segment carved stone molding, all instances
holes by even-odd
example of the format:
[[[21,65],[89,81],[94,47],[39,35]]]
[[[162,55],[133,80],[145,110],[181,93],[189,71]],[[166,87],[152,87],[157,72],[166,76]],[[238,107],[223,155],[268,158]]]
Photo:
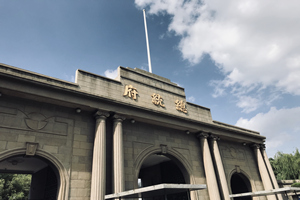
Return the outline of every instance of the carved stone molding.
[[[257,143],[253,144],[250,146],[254,149],[260,149],[261,148],[261,144],[255,144]]]
[[[216,141],[220,140],[220,137],[219,137],[215,135],[211,134],[209,137],[210,139]]]
[[[167,154],[168,153],[168,149],[167,145],[162,144],[160,145],[161,149],[161,153],[163,154]]]
[[[138,157],[142,154],[143,154],[155,145],[151,143],[147,143],[134,141],[132,142],[133,144],[133,156],[135,160],[135,164],[137,161],[136,162],[137,157]]]
[[[15,108],[1,107],[0,105],[0,118],[9,116],[10,120],[2,120],[0,127],[8,129],[15,129],[25,131],[29,131],[27,130],[48,134],[67,136],[70,133],[72,133],[73,125],[74,122],[73,119],[56,116],[46,116],[41,113],[37,112],[25,112],[21,110]],[[25,123],[16,123],[15,124],[16,120],[23,120]]]
[[[115,122],[116,121],[121,121],[121,122],[125,120],[126,118],[122,115],[116,114],[113,116]]]
[[[24,118],[26,124],[28,128],[32,129],[33,130],[40,130],[44,129],[47,124],[48,124],[48,122],[45,116],[40,113],[33,112],[26,115],[28,116]]]
[[[95,112],[94,116],[96,119],[101,118],[105,118],[109,117],[110,114],[107,112],[98,110],[97,112],[96,110],[96,114]]]
[[[38,146],[38,143],[33,143],[27,142],[26,145],[26,156],[33,156],[37,153],[36,152]]]
[[[201,132],[196,136],[199,138],[203,138],[207,139],[210,135],[208,132]]]
[[[241,171],[240,166],[236,165],[235,164],[235,168],[237,173],[241,173]]]

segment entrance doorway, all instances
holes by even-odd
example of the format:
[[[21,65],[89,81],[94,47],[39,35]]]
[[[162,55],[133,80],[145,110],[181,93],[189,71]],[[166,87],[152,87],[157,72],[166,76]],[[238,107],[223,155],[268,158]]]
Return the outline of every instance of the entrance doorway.
[[[232,194],[236,194],[250,192],[252,191],[250,182],[248,178],[244,175],[241,173],[234,173],[231,178],[230,185],[231,183],[231,186]],[[246,196],[248,197],[235,197],[234,200],[252,200],[252,197],[250,196]]]
[[[146,158],[141,167],[138,178],[138,183],[139,187],[143,187],[160,184],[164,183],[183,184],[189,183],[189,180],[186,180],[185,176],[187,173],[177,160],[171,157],[165,155],[159,154],[154,154]],[[184,193],[171,194],[167,194],[167,200],[189,200],[189,192],[182,192]],[[156,196],[152,198],[142,198],[145,200],[165,200],[163,196]]]
[[[57,168],[49,161],[41,157],[37,156],[29,157],[25,157],[23,155],[10,157],[0,162],[0,173],[21,174],[30,174],[32,175],[29,193],[29,199],[57,200],[59,186],[60,182]]]

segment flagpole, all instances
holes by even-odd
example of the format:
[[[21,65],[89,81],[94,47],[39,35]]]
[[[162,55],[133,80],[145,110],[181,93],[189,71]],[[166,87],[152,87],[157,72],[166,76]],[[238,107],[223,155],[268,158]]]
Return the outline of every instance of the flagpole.
[[[145,9],[143,9],[144,22],[145,30],[146,40],[147,48],[148,60],[149,72],[152,73],[152,68],[151,63],[150,52],[149,45],[148,34],[147,29],[146,16]]]

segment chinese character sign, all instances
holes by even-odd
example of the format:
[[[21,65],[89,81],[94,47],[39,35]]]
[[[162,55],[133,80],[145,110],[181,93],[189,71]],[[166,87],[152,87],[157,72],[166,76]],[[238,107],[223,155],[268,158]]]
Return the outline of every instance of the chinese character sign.
[[[153,104],[158,106],[165,107],[165,105],[163,103],[163,98],[158,94],[154,93],[150,96],[152,97],[152,102]]]
[[[131,85],[127,85],[126,84],[125,89],[123,96],[126,96],[133,99],[134,100],[138,99],[137,98],[138,93],[136,88],[135,88]]]
[[[187,113],[187,111],[185,103],[183,100],[177,100],[175,101],[176,109],[176,110],[180,111],[184,113]]]

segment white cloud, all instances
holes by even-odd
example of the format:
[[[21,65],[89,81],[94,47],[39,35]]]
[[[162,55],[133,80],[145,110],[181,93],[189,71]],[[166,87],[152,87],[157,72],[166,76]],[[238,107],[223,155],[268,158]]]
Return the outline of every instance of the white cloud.
[[[171,81],[173,82],[171,83],[175,83],[177,86],[182,87],[184,86],[176,82]]]
[[[298,143],[300,140],[300,125],[299,121],[300,117],[300,107],[298,107],[287,109],[277,109],[273,107],[266,113],[260,113],[250,119],[241,118],[237,121],[236,126],[238,126],[249,129],[259,131],[263,135],[267,137],[267,148],[269,156],[273,156],[278,150],[283,148],[287,152],[292,152],[295,148],[299,146]]]
[[[249,96],[240,96],[238,101],[237,106],[243,109],[242,112],[249,113],[255,110],[259,107],[260,103],[260,100],[255,98],[253,98]]]
[[[159,39],[164,39],[165,38],[165,34],[161,34],[159,37]]]
[[[142,70],[147,71],[148,71],[148,64],[144,64],[147,65],[147,66],[142,65],[141,68]]]
[[[194,103],[195,101],[196,100],[194,96],[191,96],[187,98],[189,102],[190,102]]]
[[[257,104],[251,108],[244,108],[245,99],[241,98],[241,91],[244,96],[249,96],[252,91],[251,99],[259,99],[253,91],[262,90],[268,90],[271,88],[279,93],[289,93],[295,95],[300,95],[300,39],[299,35],[300,29],[297,25],[300,19],[299,11],[300,9],[300,1],[296,0],[291,0],[288,2],[281,0],[275,2],[270,0],[263,1],[257,0],[230,0],[226,1],[208,0],[135,0],[136,5],[141,8],[149,7],[149,14],[155,14],[166,13],[172,15],[172,20],[169,26],[169,31],[181,36],[181,40],[178,45],[184,59],[188,60],[193,64],[199,63],[205,54],[209,54],[218,67],[224,74],[224,79],[219,81],[215,90],[214,97],[228,93],[235,95],[239,101],[236,106],[242,107],[246,113],[254,110],[265,103]]]
[[[117,77],[118,73],[118,69],[114,70],[106,70],[104,73],[105,76],[109,78],[114,79]]]
[[[73,75],[64,74],[64,79],[71,82],[75,82],[75,76]]]

